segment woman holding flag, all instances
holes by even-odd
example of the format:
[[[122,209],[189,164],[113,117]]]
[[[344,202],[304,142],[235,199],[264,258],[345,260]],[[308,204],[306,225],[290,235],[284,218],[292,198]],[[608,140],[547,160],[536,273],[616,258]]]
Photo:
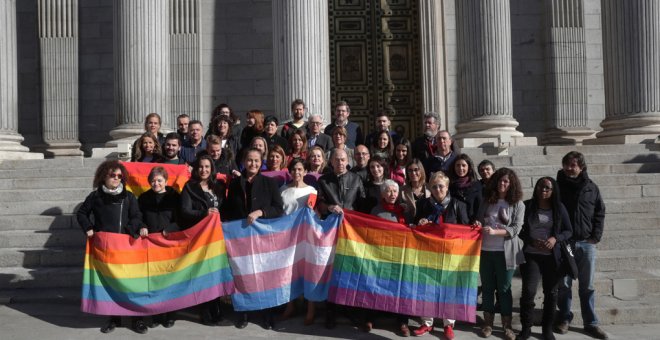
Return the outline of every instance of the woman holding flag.
[[[91,242],[96,232],[105,232],[127,234],[136,237],[142,224],[142,219],[137,200],[133,194],[125,189],[125,183],[128,173],[125,167],[117,160],[110,160],[102,163],[98,166],[93,181],[94,191],[89,194],[77,212],[77,221]],[[122,323],[120,316],[111,316],[105,325],[99,329],[103,333],[109,333]],[[135,332],[142,334],[147,333],[147,327],[142,318],[134,318],[132,327]]]
[[[431,192],[431,197],[421,199],[416,202],[417,210],[415,220],[418,225],[435,224],[441,225],[442,223],[461,224],[468,225],[470,222],[468,215],[468,209],[465,203],[452,197],[449,193],[450,180],[443,172],[439,171],[432,174],[428,186]],[[433,331],[433,325],[434,321],[432,317],[421,317],[422,322],[422,326],[412,332],[417,336],[420,336]],[[453,331],[455,320],[448,319],[444,319],[443,322],[445,337],[452,340],[455,336]]]

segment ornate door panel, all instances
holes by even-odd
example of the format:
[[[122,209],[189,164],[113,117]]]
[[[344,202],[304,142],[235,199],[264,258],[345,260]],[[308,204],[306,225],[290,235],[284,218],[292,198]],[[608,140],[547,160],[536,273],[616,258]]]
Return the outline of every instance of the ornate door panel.
[[[360,123],[365,131],[373,131],[374,114],[381,111],[389,112],[393,128],[408,138],[414,137],[418,132],[421,101],[420,86],[418,0],[329,0],[330,26],[331,91],[333,103],[344,100],[349,103],[351,110],[351,120]]]

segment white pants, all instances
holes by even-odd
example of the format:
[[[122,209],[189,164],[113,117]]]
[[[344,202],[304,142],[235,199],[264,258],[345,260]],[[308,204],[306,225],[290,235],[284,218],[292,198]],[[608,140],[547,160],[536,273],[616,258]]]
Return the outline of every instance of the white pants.
[[[430,317],[421,317],[422,324],[427,326],[429,327],[433,326],[434,320],[434,318]],[[450,325],[453,329],[455,322],[455,320],[447,319],[443,319],[443,327],[446,326]]]

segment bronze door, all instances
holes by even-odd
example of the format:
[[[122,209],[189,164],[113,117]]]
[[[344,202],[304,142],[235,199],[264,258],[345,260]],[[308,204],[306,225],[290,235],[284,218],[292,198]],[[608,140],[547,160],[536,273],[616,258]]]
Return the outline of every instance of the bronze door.
[[[329,0],[331,89],[333,103],[344,100],[351,106],[351,120],[361,124],[364,132],[368,133],[374,130],[374,114],[381,111],[387,111],[392,121],[392,127],[401,135],[411,139],[419,133],[421,111],[418,0]]]

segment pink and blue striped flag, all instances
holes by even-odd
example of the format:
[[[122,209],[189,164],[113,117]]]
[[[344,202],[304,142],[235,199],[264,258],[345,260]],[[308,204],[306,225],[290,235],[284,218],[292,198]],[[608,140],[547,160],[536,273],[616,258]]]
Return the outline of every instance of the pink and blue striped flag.
[[[284,304],[302,295],[307,299],[313,301],[324,301],[327,297],[337,229],[342,216],[333,215],[324,220],[318,219],[310,208],[304,207],[287,216],[275,219],[260,219],[247,226],[245,220],[232,221],[223,223],[223,229],[229,261],[234,278],[235,292],[232,296],[234,309],[238,311],[246,311],[264,309]]]

